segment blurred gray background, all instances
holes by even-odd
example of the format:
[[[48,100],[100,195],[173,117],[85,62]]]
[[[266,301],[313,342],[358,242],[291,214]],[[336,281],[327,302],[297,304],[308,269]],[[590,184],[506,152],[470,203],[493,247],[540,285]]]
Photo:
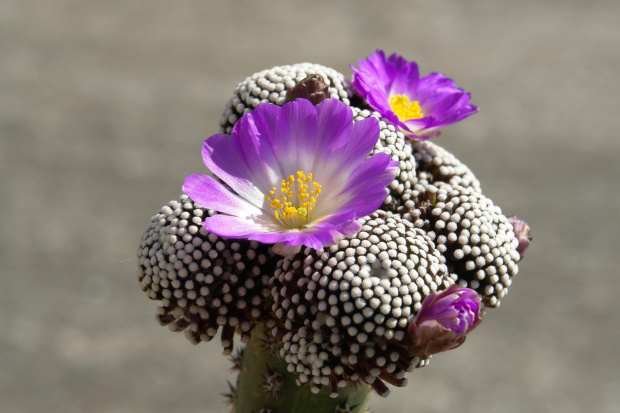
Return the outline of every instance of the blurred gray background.
[[[620,105],[620,3],[616,1],[433,1],[334,2],[67,0],[3,0],[0,4],[0,210],[4,217],[0,241],[0,412],[223,412],[229,364],[217,343],[193,345],[155,322],[155,305],[139,290],[135,275],[135,250],[144,227],[163,204],[179,195],[186,174],[204,171],[199,152],[202,140],[217,132],[220,113],[236,84],[257,71],[277,65],[308,61],[332,67],[350,76],[349,65],[380,47],[419,62],[423,74],[441,70],[470,92],[481,113],[449,128],[436,140],[469,165],[481,180],[484,192],[509,215],[516,214],[530,222],[535,238],[500,309],[488,311],[486,320],[461,349],[434,357],[430,366],[411,374],[409,385],[383,400],[375,395],[371,404],[376,412],[620,412],[619,270],[615,263],[619,253]]]

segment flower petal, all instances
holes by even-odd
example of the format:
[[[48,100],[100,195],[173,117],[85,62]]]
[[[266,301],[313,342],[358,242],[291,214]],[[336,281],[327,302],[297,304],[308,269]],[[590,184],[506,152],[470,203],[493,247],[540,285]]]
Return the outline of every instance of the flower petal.
[[[232,193],[223,185],[210,176],[201,174],[194,174],[187,177],[183,186],[183,191],[195,202],[202,207],[241,217],[247,217],[262,214],[261,210],[244,199]]]
[[[323,246],[335,243],[347,236],[351,236],[358,232],[361,228],[361,224],[355,220],[356,216],[355,211],[349,210],[333,215],[313,225],[306,231],[300,232],[298,240],[289,240],[290,245],[297,245],[296,241],[315,249],[323,248]]]
[[[360,163],[364,161],[375,146],[380,132],[379,121],[375,118],[370,118],[359,121],[353,124],[351,119],[346,120],[349,127],[347,131],[346,140],[341,138],[337,140],[341,142],[334,143],[317,159],[315,160],[315,164],[312,168],[316,181],[326,186],[326,190],[340,192],[350,179],[350,176]],[[327,145],[332,144],[329,141]]]
[[[222,237],[235,239],[242,238],[249,238],[253,235],[266,231],[267,229],[253,220],[235,216],[218,214],[204,220],[204,227],[210,232]]]
[[[351,135],[351,131],[353,127],[353,114],[351,109],[341,104],[335,99],[328,99],[316,106],[316,110],[318,118],[318,127],[319,139],[316,140],[316,151],[323,157],[331,157],[334,153],[338,153],[349,147],[354,140]]]
[[[399,68],[392,83],[387,96],[393,96],[403,94],[410,97],[414,100],[418,100],[415,93],[410,93],[417,90],[420,79],[418,66],[416,62],[406,62],[406,64]]]
[[[204,141],[202,152],[204,162],[211,172],[217,176],[234,190],[239,195],[254,205],[259,208],[263,205],[265,192],[270,188],[267,178],[271,171],[267,164],[258,157],[250,157],[248,161],[245,156],[243,146],[238,136],[233,136],[217,134]],[[246,144],[245,149],[248,153],[254,145],[255,137],[249,132],[243,140]],[[262,174],[256,173],[256,168],[261,168],[266,172]]]
[[[361,224],[355,219],[359,217],[356,211],[352,210],[346,210],[333,215],[319,222],[312,227],[317,228],[328,232],[332,237],[336,235],[339,236],[351,236],[358,232],[361,228]]]
[[[383,153],[379,153],[372,156],[362,163],[353,173],[350,177],[347,188],[339,196],[348,197],[347,201],[343,204],[342,209],[353,209],[358,213],[357,217],[361,217],[369,214],[375,211],[383,202],[387,194],[386,186],[393,180],[398,168],[398,162],[392,161],[390,155]],[[351,194],[358,194],[352,197]]]
[[[263,141],[265,139],[264,145],[268,145],[277,160],[280,170],[280,178],[293,174],[298,170],[303,170],[308,167],[307,148],[314,145],[313,141],[316,137],[317,123],[317,115],[313,105],[305,99],[299,99],[293,102],[288,102],[281,107],[269,104],[261,105],[251,113],[247,115],[252,118],[257,131]]]
[[[430,73],[422,78],[414,88],[407,90],[408,96],[415,96],[416,100],[424,103],[427,97],[438,93],[438,91],[444,92],[463,91],[457,88],[453,80],[440,73]]]
[[[341,165],[345,167],[350,167],[363,161],[367,158],[369,153],[373,150],[377,142],[377,136],[379,136],[380,130],[379,122],[376,118],[372,117],[354,123],[351,130],[347,147],[341,149],[339,156],[341,160]]]

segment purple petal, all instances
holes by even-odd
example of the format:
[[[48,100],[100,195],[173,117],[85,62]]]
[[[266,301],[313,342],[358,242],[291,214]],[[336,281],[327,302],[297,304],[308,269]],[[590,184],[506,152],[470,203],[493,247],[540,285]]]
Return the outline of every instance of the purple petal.
[[[390,155],[383,153],[379,153],[370,157],[355,169],[349,179],[347,187],[339,196],[351,198],[341,207],[344,209],[354,209],[357,213],[357,217],[361,217],[369,214],[375,211],[383,202],[387,194],[386,187],[394,178],[397,172],[398,162],[391,161]],[[357,194],[352,198],[351,194]]]
[[[262,234],[259,236],[251,238],[265,243],[274,243],[281,242],[287,246],[305,245],[311,248],[320,249],[327,245],[332,244],[347,236],[357,233],[362,225],[355,220],[356,216],[355,212],[349,210],[330,216],[307,228],[297,231],[292,231],[268,234]]]
[[[305,99],[299,99],[293,102],[289,102],[281,107],[269,104],[260,106],[248,115],[252,117],[255,127],[264,143],[270,147],[279,165],[280,179],[310,166],[302,164],[308,160],[302,156],[306,154],[304,147],[308,142],[312,143],[316,139],[317,123],[317,115],[313,105]]]
[[[277,232],[261,233],[252,234],[248,239],[258,241],[262,243],[271,244],[282,243],[286,246],[294,246],[303,245],[315,249],[321,249],[326,244],[332,243],[333,241],[331,237],[324,237],[321,231],[312,229],[306,229],[302,230],[293,230]]]
[[[469,99],[469,95],[461,91],[456,92],[438,93],[428,96],[424,102],[422,102],[423,109],[433,114],[435,118],[441,119],[447,116],[454,114],[454,109],[458,109],[466,106]],[[451,109],[453,113],[450,113]]]
[[[261,207],[264,201],[264,194],[271,188],[266,179],[270,172],[270,167],[257,157],[255,162],[249,163],[244,157],[244,146],[241,139],[237,136],[217,134],[204,141],[202,153],[204,162],[211,172],[220,178],[242,197],[256,206]],[[253,134],[247,133],[245,149],[250,152],[256,141],[250,138]],[[256,168],[261,168],[268,173],[257,174]]]
[[[273,136],[273,146],[286,174],[290,174],[294,173],[298,170],[304,170],[312,165],[305,164],[308,160],[307,154],[311,154],[315,155],[321,151],[317,151],[318,121],[317,111],[310,101],[303,99],[299,99],[295,102],[290,102],[283,105],[281,115],[283,120],[287,121],[287,127],[280,130],[286,133],[279,133]]]
[[[372,117],[355,122],[352,126],[352,128],[346,149],[344,152],[345,156],[342,159],[342,164],[347,165],[358,164],[366,159],[377,143],[380,132],[379,122],[376,118]]]
[[[370,55],[366,61],[362,60],[358,61],[359,70],[353,67],[354,73],[354,79],[353,84],[363,97],[367,99],[370,105],[383,114],[391,110],[389,106],[389,97],[400,94],[406,94],[412,87],[415,88],[419,80],[419,72],[417,62],[408,62],[401,56],[395,53],[386,58],[383,51],[377,50],[374,54]]]
[[[394,57],[394,65],[388,63],[385,54],[382,50],[377,50],[374,54],[370,55],[366,60],[358,60],[359,70],[353,66],[350,66],[354,72],[353,81],[353,85],[356,89],[368,102],[374,108],[383,114],[390,111],[388,99],[388,92],[391,88],[392,82],[395,77],[398,67],[402,66],[402,61]]]
[[[202,207],[241,217],[245,217],[262,214],[261,210],[244,199],[232,193],[223,185],[208,175],[198,174],[194,174],[187,177],[183,186],[183,191],[195,202]]]
[[[415,96],[415,94],[410,94],[410,91],[414,91],[417,89],[420,78],[419,77],[419,70],[416,62],[408,62],[400,69],[399,69],[388,93],[389,96],[393,96],[403,94],[407,96]]]
[[[350,108],[342,104],[337,99],[328,99],[323,101],[316,106],[316,111],[318,118],[318,137],[315,152],[328,157],[335,152],[339,152],[351,146],[351,142],[355,142],[350,134],[353,127],[353,114]]]
[[[316,242],[315,246],[311,248],[320,249],[325,245],[336,243],[347,236],[351,236],[358,232],[361,228],[361,224],[355,220],[356,216],[355,211],[345,211],[331,216],[313,225],[306,233],[306,231],[301,235],[305,238],[303,243],[309,246],[308,242]],[[319,242],[321,246],[318,248]]]
[[[348,209],[337,213],[325,218],[313,225],[313,228],[317,228],[328,231],[339,230],[347,233],[347,235],[351,235],[359,230],[359,224],[356,220],[359,216],[354,210]]]
[[[297,232],[294,236],[283,242],[287,246],[304,245],[311,248],[316,249],[321,249],[325,245],[333,243],[334,241],[333,237],[328,234],[324,231],[317,231],[315,230],[311,231],[305,230]]]
[[[254,234],[262,232],[266,230],[264,227],[258,224],[253,220],[246,219],[234,216],[217,214],[204,220],[204,227],[210,232],[222,237],[235,239],[242,238],[247,238]]]
[[[348,132],[346,140],[341,139],[338,150],[333,149],[329,152],[322,155],[313,168],[314,173],[318,180],[325,179],[329,179],[333,187],[337,187],[336,178],[342,178],[339,182],[344,183],[350,180],[349,176],[368,156],[368,155],[376,145],[380,131],[379,123],[376,118],[369,118],[354,123]]]
[[[367,79],[371,80],[377,84],[384,87],[389,88],[395,76],[397,69],[398,59],[395,60],[396,65],[387,64],[388,59],[387,59],[383,50],[377,50],[365,60],[358,60],[359,72],[370,75]]]
[[[431,73],[421,78],[415,88],[408,91],[410,93],[420,102],[425,102],[427,97],[437,93],[461,91],[461,89],[457,89],[453,80],[440,73]]]

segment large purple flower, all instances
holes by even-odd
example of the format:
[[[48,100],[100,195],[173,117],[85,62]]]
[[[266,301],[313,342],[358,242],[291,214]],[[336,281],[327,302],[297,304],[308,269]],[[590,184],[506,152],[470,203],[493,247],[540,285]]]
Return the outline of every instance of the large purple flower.
[[[478,111],[477,107],[469,104],[470,94],[455,86],[454,81],[439,73],[432,73],[420,78],[417,63],[408,61],[398,54],[393,54],[386,58],[384,51],[378,50],[365,60],[359,60],[359,70],[353,66],[353,85],[362,97],[366,99],[370,106],[397,126],[408,138],[424,140],[439,134],[439,129],[459,121]]]
[[[397,162],[392,162],[388,154],[381,153],[368,157],[378,140],[380,132],[378,121],[371,118],[354,123],[351,109],[337,100],[324,100],[315,107],[305,98],[279,106],[265,103],[242,117],[235,125],[231,135],[217,134],[204,141],[202,154],[205,164],[224,184],[207,175],[197,174],[188,176],[182,188],[197,204],[223,213],[205,219],[204,226],[208,231],[226,238],[242,238],[292,247],[304,245],[316,249],[335,242],[358,231],[361,225],[355,219],[373,213],[382,203],[387,193],[386,188],[397,172]]]
[[[459,287],[456,283],[440,293],[433,293],[425,299],[420,310],[408,327],[409,334],[412,344],[410,351],[412,355],[427,356],[452,349],[461,345],[466,340],[466,335],[478,325],[481,321],[482,306],[480,297],[473,289]]]

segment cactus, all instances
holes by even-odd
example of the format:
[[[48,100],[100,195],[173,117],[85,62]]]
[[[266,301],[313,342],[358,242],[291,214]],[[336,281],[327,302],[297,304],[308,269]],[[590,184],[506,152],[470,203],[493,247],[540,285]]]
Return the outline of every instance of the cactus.
[[[234,403],[232,412],[253,412],[270,411],[274,413],[296,412],[294,413],[341,412],[361,413],[366,411],[366,403],[370,390],[369,385],[359,382],[353,383],[340,390],[336,398],[330,397],[329,388],[323,388],[318,394],[312,393],[310,385],[297,386],[296,381],[296,375],[288,372],[284,360],[276,353],[271,352],[265,344],[268,340],[264,325],[260,324],[253,329],[250,341],[245,347],[241,360],[241,369],[239,373],[236,389],[233,393]]]
[[[529,226],[519,218],[508,218],[484,195],[472,171],[439,145],[423,140],[439,134],[438,129],[477,112],[477,107],[468,104],[469,96],[439,73],[419,79],[426,92],[443,101],[440,113],[429,114],[425,96],[416,96],[417,87],[403,87],[417,76],[417,65],[395,54],[388,58],[379,51],[360,66],[351,83],[333,69],[309,63],[277,67],[254,74],[239,85],[229,101],[220,123],[221,131],[232,136],[214,135],[203,144],[203,158],[217,178],[197,173],[188,177],[183,188],[186,194],[162,207],[145,231],[138,250],[138,282],[149,298],[161,302],[156,319],[194,344],[212,341],[218,334],[225,354],[229,355],[239,378],[224,396],[234,413],[368,413],[367,402],[371,390],[385,398],[390,392],[388,385],[404,387],[407,383],[406,373],[427,365],[432,354],[456,348],[482,320],[483,306],[497,309],[518,270],[517,264],[531,241]],[[233,354],[235,334],[247,345]],[[395,92],[381,87],[392,84],[405,89]],[[446,86],[434,91],[432,82]],[[402,79],[373,79],[389,75]]]

